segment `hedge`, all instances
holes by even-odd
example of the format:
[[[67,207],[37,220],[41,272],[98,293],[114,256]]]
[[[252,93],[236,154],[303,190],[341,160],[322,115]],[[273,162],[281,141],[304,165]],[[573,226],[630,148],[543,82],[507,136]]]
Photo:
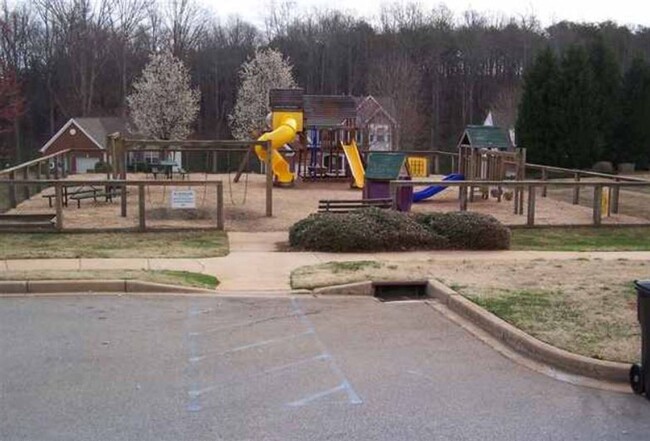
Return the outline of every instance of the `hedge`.
[[[442,237],[429,231],[409,216],[395,211],[375,208],[369,208],[346,213],[323,213],[313,214],[293,225],[289,232],[289,242],[292,247],[310,250],[336,252],[375,251],[395,251],[415,249],[440,249],[448,247],[447,241]]]
[[[414,219],[422,225],[432,233],[444,236],[448,241],[450,248],[472,250],[490,250],[509,249],[511,235],[510,230],[491,215],[471,212],[449,212],[445,213],[414,214]]]
[[[309,250],[335,252],[392,251],[419,249],[467,249],[474,250],[507,249],[510,244],[510,231],[492,216],[477,213],[463,212],[421,214],[406,214],[395,211],[375,208],[369,208],[346,213],[323,213],[313,214],[293,225],[288,233],[291,247]]]

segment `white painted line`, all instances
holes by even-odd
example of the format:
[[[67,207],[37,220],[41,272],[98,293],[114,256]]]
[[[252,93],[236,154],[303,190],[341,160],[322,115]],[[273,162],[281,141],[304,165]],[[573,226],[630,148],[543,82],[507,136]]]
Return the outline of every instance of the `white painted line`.
[[[346,389],[346,384],[340,384],[340,385],[328,390],[322,391],[308,396],[300,400],[294,401],[286,404],[289,406],[296,407],[303,406],[311,402],[323,397],[342,391]]]

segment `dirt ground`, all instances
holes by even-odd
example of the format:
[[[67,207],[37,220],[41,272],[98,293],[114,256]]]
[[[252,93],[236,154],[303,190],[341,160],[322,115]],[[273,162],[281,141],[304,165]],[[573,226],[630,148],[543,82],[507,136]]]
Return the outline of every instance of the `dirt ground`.
[[[348,182],[298,182],[291,188],[273,188],[273,204],[274,216],[270,218],[265,217],[265,176],[256,174],[245,175],[238,184],[231,183],[232,175],[195,173],[190,176],[191,180],[223,181],[226,229],[230,231],[285,231],[295,222],[316,211],[319,199],[361,199],[361,191],[350,188]],[[145,199],[147,225],[154,228],[187,227],[208,227],[216,225],[216,190],[214,186],[195,186],[197,210],[171,210],[170,205],[170,186],[152,186],[146,188]],[[137,188],[131,187],[128,192],[127,218],[120,217],[120,205],[118,197],[111,203],[101,199],[96,202],[91,199],[81,200],[81,208],[77,208],[75,201],[71,201],[69,207],[64,209],[64,228],[100,228],[135,227],[138,221]],[[561,194],[558,198],[542,198],[540,193],[537,198],[536,211],[536,223],[543,225],[572,224],[589,224],[593,213],[590,207],[563,202]],[[493,215],[504,223],[513,225],[526,224],[526,215],[513,215],[513,202],[503,201],[499,203],[495,199],[483,200],[478,197],[469,206],[469,210]],[[459,210],[458,193],[456,189],[449,189],[424,202],[413,205],[413,211],[419,212]],[[26,200],[10,213],[31,213],[54,212],[53,208],[48,207],[48,200],[41,194],[54,194],[51,188]],[[642,223],[647,220],[624,214],[603,218],[603,223]],[[94,179],[104,179],[105,175],[86,174],[69,176],[68,180],[79,181]],[[143,174],[129,174],[128,180],[153,179]]]
[[[592,357],[612,360],[629,361],[637,360],[640,344],[640,332],[636,315],[636,303],[632,281],[650,276],[650,262],[621,260],[615,261],[589,260],[585,259],[567,260],[501,261],[496,262],[474,261],[447,261],[435,259],[427,262],[337,262],[299,268],[292,275],[292,287],[297,288],[309,288],[365,280],[421,280],[431,278],[437,279],[465,295],[482,299],[496,298],[512,293],[524,292],[557,295],[562,301],[567,313],[551,320],[557,320],[554,326],[539,327],[534,324],[546,318],[541,316],[528,317],[523,329],[539,338],[557,346]]]

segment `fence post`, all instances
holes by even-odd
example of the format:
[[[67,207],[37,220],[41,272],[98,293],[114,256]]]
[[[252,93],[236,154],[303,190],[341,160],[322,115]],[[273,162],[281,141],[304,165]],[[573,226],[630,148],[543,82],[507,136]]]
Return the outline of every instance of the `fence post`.
[[[460,211],[467,211],[467,186],[465,185],[461,185],[460,188]]]
[[[598,184],[594,186],[593,211],[593,222],[595,226],[601,225],[602,219],[602,196],[603,184]]]
[[[438,154],[434,154],[434,173],[435,175],[439,175],[440,173],[440,158]]]
[[[9,196],[9,202],[10,208],[16,208],[17,204],[17,199],[15,179],[15,173],[16,172],[12,171],[9,174],[9,179],[11,182],[8,187],[9,191],[8,198]]]
[[[573,197],[573,202],[572,200],[573,205],[578,205],[579,203],[580,192],[580,188],[577,184],[574,188]],[[574,178],[575,182],[580,182],[580,175],[578,172],[574,173]]]
[[[544,168],[542,168],[542,181],[547,181],[547,170],[544,166]],[[544,185],[542,188],[542,197],[547,197],[547,185]]]
[[[272,217],[273,213],[273,202],[272,198],[273,182],[272,157],[272,150],[271,141],[266,141],[264,146],[266,151],[266,162],[265,160],[266,168],[266,217]]]
[[[143,232],[146,230],[145,201],[145,191],[144,184],[138,184],[138,208],[139,226],[139,230]],[[122,199],[126,199],[126,194],[122,193]]]
[[[610,206],[610,210],[612,214],[618,214],[619,212],[619,206],[620,186],[616,185],[611,187],[612,193],[611,192]],[[621,180],[617,179],[616,179],[617,184]]]
[[[126,217],[126,207],[127,203],[126,184],[122,184],[121,189],[122,196],[120,199],[120,216],[125,217]]]
[[[24,184],[23,187],[23,195],[24,199],[22,200],[27,200],[31,198],[30,192],[30,188],[28,184]],[[23,180],[25,181],[29,180],[29,167],[24,167],[23,170]]]
[[[220,230],[224,230],[224,212],[223,189],[223,182],[219,181],[216,186],[217,200],[217,228]]]
[[[535,220],[535,207],[536,189],[534,185],[528,185],[528,195],[527,218],[527,225],[531,227],[534,226]]]
[[[62,184],[59,182],[55,182],[55,199],[56,221],[56,229],[60,232],[63,228],[63,205]]]

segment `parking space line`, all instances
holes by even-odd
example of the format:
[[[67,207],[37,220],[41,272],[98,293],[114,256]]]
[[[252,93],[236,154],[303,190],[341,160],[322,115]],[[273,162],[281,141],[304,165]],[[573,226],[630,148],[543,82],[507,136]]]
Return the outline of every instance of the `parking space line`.
[[[191,363],[195,363],[203,360],[210,356],[224,355],[261,347],[275,344],[294,339],[304,336],[313,334],[315,332],[313,330],[309,330],[304,332],[287,336],[257,342],[240,346],[223,351],[210,353],[203,355],[188,358]]]
[[[295,407],[303,406],[311,402],[323,397],[342,391],[346,390],[347,386],[345,384],[341,384],[333,388],[319,392],[308,396],[302,399],[288,403],[287,404],[288,406]]]
[[[331,371],[342,381],[341,386],[336,386],[345,390],[348,396],[348,403],[356,405],[364,403],[361,398],[356,392],[347,379],[343,372],[338,366],[333,357],[329,356],[328,360]],[[291,297],[291,306],[298,316],[300,320],[314,335],[315,339],[323,354],[329,354],[325,346],[319,337],[313,324],[302,309],[297,298]],[[296,402],[300,402],[304,400],[299,400]],[[312,401],[310,398],[307,402]],[[309,398],[308,396],[305,400]]]
[[[196,332],[191,332],[190,335],[194,336],[198,336],[236,328],[256,325],[257,324],[273,320],[279,320],[287,318],[295,317],[297,314],[294,312],[283,316],[272,316],[256,320],[250,321],[241,322],[228,325],[221,326],[213,328],[209,328],[205,330]]]

